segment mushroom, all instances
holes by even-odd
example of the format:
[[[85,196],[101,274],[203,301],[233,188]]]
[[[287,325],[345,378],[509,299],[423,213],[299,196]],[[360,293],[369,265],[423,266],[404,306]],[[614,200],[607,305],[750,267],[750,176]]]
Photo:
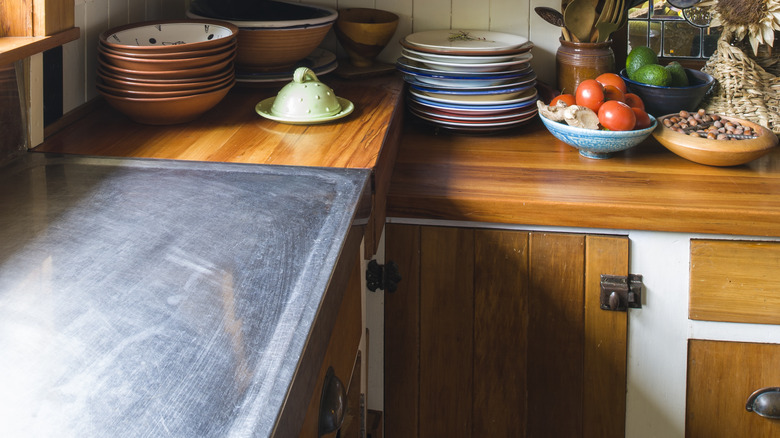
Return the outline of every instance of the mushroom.
[[[598,116],[592,109],[579,105],[572,105],[563,109],[563,117],[565,122],[571,126],[573,126],[588,129],[599,129],[599,123]]]
[[[541,100],[537,100],[537,106],[541,114],[546,118],[553,121],[560,122],[564,121],[564,111],[567,106],[565,102],[559,100],[555,105],[548,105],[544,104]]]

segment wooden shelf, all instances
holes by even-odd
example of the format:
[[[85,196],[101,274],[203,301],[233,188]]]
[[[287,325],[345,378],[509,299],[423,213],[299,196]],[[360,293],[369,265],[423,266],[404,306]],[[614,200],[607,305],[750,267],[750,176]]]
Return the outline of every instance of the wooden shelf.
[[[34,37],[0,37],[0,65],[6,65],[33,55],[67,43],[75,40],[80,37],[80,28],[74,27],[67,30],[46,36]]]

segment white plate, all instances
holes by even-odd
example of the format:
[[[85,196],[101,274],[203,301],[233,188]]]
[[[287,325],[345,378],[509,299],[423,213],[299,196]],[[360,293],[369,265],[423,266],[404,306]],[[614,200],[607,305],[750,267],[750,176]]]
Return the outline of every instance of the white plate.
[[[450,72],[469,72],[473,73],[490,72],[500,72],[515,69],[520,69],[529,65],[529,62],[532,58],[532,54],[529,52],[516,57],[509,61],[492,63],[480,63],[476,64],[470,63],[464,63],[442,62],[429,59],[420,58],[407,51],[403,55],[408,59],[422,64],[434,70]]]
[[[433,102],[456,105],[472,105],[476,106],[491,105],[495,106],[515,104],[528,101],[537,97],[537,91],[535,87],[532,87],[527,90],[504,99],[500,96],[491,95],[485,96],[471,96],[449,95],[440,94],[425,92],[421,92],[410,88],[408,91],[412,96]]]
[[[532,43],[526,38],[518,35],[480,30],[462,30],[454,29],[450,30],[444,29],[419,32],[408,35],[402,40],[415,49],[436,53],[457,54],[465,54],[469,53],[491,55],[514,52],[527,49]]]
[[[493,56],[467,55],[450,55],[425,52],[406,48],[402,48],[402,55],[406,56],[408,54],[414,57],[433,61],[466,64],[482,64],[506,62],[511,61],[524,54],[497,55]]]
[[[455,78],[505,78],[522,75],[528,73],[531,69],[530,64],[525,65],[521,64],[512,69],[501,71],[487,71],[483,72],[473,71],[463,71],[459,70],[451,71],[445,71],[428,67],[422,63],[403,56],[397,59],[396,64],[397,68],[404,72],[410,72],[420,74],[425,74],[438,77]]]
[[[413,78],[421,83],[434,86],[453,88],[462,88],[469,89],[474,88],[499,87],[508,85],[517,80],[516,78],[490,79],[477,78],[465,79],[452,79],[419,75],[415,75],[412,73],[406,73],[404,77],[406,82],[413,83],[410,79]]]

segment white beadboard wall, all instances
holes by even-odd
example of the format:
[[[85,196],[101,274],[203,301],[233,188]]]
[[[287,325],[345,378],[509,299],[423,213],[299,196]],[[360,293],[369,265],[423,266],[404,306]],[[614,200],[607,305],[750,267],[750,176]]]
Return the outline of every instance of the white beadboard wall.
[[[363,7],[387,10],[399,15],[400,21],[395,37],[379,57],[381,61],[392,62],[401,54],[398,40],[409,33],[435,29],[479,29],[506,32],[528,37],[534,44],[532,65],[540,79],[554,85],[555,70],[554,59],[558,45],[559,29],[541,20],[532,9],[537,6],[548,6],[560,9],[560,0],[309,0],[300,3],[323,5],[333,8]],[[147,20],[183,18],[190,0],[75,0],[75,24],[83,31],[80,39],[63,46],[64,80],[63,112],[68,112],[97,96],[94,85],[96,66],[96,47],[99,34],[107,29],[128,23]],[[335,52],[340,57],[345,56],[332,31],[321,46]]]

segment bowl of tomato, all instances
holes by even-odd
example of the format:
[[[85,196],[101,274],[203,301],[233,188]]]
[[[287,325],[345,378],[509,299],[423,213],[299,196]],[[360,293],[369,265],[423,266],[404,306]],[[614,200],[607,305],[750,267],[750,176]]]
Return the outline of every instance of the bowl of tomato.
[[[612,157],[615,153],[627,150],[639,144],[652,134],[657,125],[657,120],[651,115],[647,115],[650,119],[650,126],[640,129],[617,131],[601,129],[590,129],[573,126],[563,122],[551,120],[540,113],[539,116],[545,126],[552,135],[561,141],[579,150],[581,156],[594,159],[604,159]]]

